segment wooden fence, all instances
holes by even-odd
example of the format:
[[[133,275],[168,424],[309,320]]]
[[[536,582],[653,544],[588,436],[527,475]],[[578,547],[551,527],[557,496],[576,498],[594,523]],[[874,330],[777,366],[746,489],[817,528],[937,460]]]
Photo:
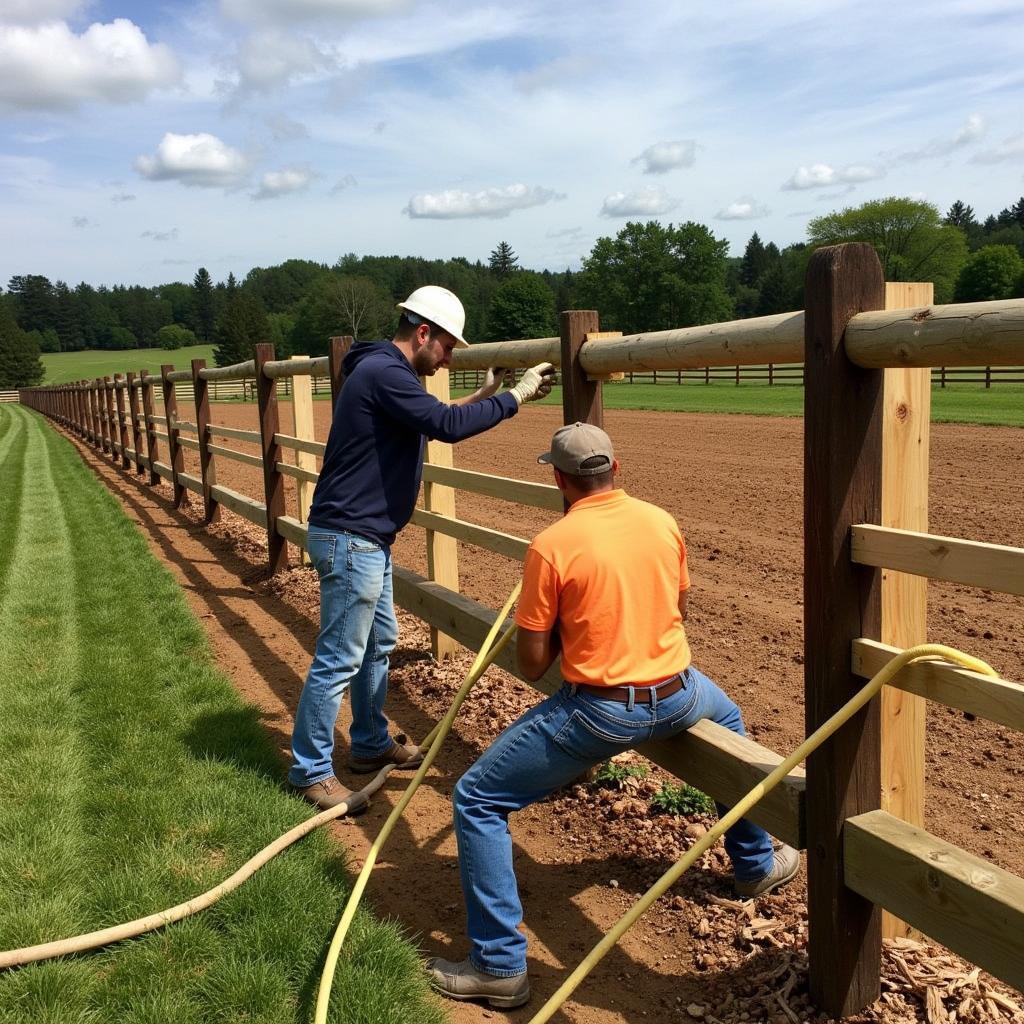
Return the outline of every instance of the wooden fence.
[[[4,391],[0,391],[0,403],[5,402],[19,402],[19,392],[16,390],[6,390]]]
[[[885,284],[877,257],[869,245],[853,244],[817,250],[808,265],[806,312],[624,337],[601,333],[596,311],[563,312],[559,337],[476,345],[454,353],[454,370],[482,370],[491,365],[522,368],[547,360],[560,366],[564,421],[603,422],[602,383],[620,373],[805,362],[805,706],[808,732],[818,727],[897,652],[924,639],[926,578],[1024,595],[1024,550],[927,534],[929,366],[1010,366],[1024,364],[1024,300],[933,306],[930,285]],[[878,997],[882,907],[1015,986],[1024,988],[1024,881],[923,830],[924,698],[1024,730],[1024,685],[929,662],[906,667],[886,690],[818,750],[750,815],[781,839],[807,849],[810,980],[814,1002],[833,1017],[853,1014]],[[285,449],[322,457],[323,442],[279,432],[276,381],[313,375],[328,377],[334,402],[341,392],[345,339],[332,339],[327,358],[275,360],[272,345],[257,345],[254,361],[227,368],[207,368],[197,359],[189,371],[142,372],[60,387],[24,390],[20,398],[155,483],[167,479],[180,506],[189,490],[201,497],[209,520],[224,506],[267,529],[269,562],[274,572],[287,566],[286,543],[306,548],[306,524],[285,514],[284,476],[312,484],[317,472],[282,461]],[[424,470],[424,503],[412,520],[427,531],[428,579],[396,566],[394,599],[435,629],[439,654],[453,641],[475,649],[481,642],[496,612],[456,592],[455,539],[521,560],[528,541],[456,518],[453,495],[455,488],[558,511],[562,500],[556,488],[453,468],[450,447],[432,442]],[[681,737],[641,749],[657,763],[728,805],[780,762],[778,754],[705,721]],[[226,379],[257,380],[260,431],[243,431],[210,422],[209,383]],[[227,456],[263,466],[263,501],[217,486],[214,461]],[[194,387],[195,422],[179,418],[175,384],[189,379]],[[233,452],[217,442],[221,437],[259,443],[261,457]],[[183,473],[182,445],[200,451],[201,476]],[[439,372],[426,385],[443,400],[449,375]],[[553,669],[535,686],[547,694],[562,684]],[[154,415],[157,387],[163,390],[166,416]],[[507,651],[498,664],[517,673]],[[891,934],[906,926],[890,917]]]

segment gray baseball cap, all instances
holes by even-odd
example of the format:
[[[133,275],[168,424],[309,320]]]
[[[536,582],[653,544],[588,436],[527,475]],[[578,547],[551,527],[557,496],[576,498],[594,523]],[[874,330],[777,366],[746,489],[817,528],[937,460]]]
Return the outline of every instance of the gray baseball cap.
[[[559,428],[552,437],[551,450],[538,457],[538,463],[551,464],[562,472],[577,476],[596,475],[610,471],[613,466],[614,454],[611,440],[605,431],[595,425],[577,422]]]

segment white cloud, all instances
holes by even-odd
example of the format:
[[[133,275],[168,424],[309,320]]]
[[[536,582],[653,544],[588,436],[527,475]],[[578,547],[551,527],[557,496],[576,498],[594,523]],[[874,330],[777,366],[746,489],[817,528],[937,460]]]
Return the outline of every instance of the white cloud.
[[[262,177],[259,190],[251,197],[256,200],[271,199],[306,189],[316,175],[308,168],[300,167],[293,167],[265,173]]]
[[[229,146],[213,135],[206,133],[182,135],[169,132],[165,134],[153,156],[139,156],[135,162],[135,167],[139,174],[152,180],[178,180],[184,185],[202,187],[228,187],[238,184],[248,171],[248,161],[240,151]]]
[[[991,149],[977,153],[971,159],[972,163],[992,164],[1014,160],[1024,159],[1024,132],[1006,138],[1001,144]]]
[[[237,55],[238,89],[243,93],[267,91],[284,84],[293,78],[333,67],[335,62],[308,37],[285,34],[276,30],[268,30],[255,33],[245,38],[239,46]]]
[[[679,200],[669,195],[663,188],[648,187],[643,189],[627,193],[623,192],[615,192],[605,198],[600,211],[601,216],[612,217],[635,216],[657,216],[669,212],[678,205]]]
[[[292,118],[284,112],[277,112],[266,115],[264,119],[275,141],[280,142],[294,141],[309,137],[309,131],[306,125]]]
[[[718,211],[715,218],[725,220],[748,220],[767,216],[771,213],[767,207],[759,203],[752,197],[746,196],[739,199],[723,209]]]
[[[178,228],[173,228],[167,231],[161,231],[147,230],[141,233],[140,237],[144,238],[148,238],[156,242],[164,242],[176,240],[178,236]]]
[[[912,162],[924,159],[946,156],[953,152],[978,140],[985,134],[986,126],[984,119],[978,114],[970,114],[963,126],[950,138],[935,138],[920,147],[900,152],[896,160]]]
[[[694,140],[676,140],[656,143],[650,146],[630,162],[643,164],[643,174],[661,174],[680,167],[692,167],[695,161],[696,144]]]
[[[459,218],[504,218],[514,211],[544,204],[565,197],[552,190],[518,183],[502,188],[493,187],[474,192],[453,189],[435,193],[422,193],[413,196],[403,211],[411,218],[452,219]]]
[[[0,21],[9,24],[39,24],[52,21],[62,20],[73,14],[83,6],[82,0],[0,0]]]
[[[221,8],[224,14],[239,21],[289,24],[296,21],[313,20],[351,21],[360,18],[391,15],[404,12],[412,6],[412,0],[221,0]]]
[[[785,190],[798,190],[822,188],[843,184],[852,185],[862,183],[882,177],[884,173],[878,169],[865,165],[849,165],[843,168],[834,168],[822,162],[809,166],[800,166],[794,173],[781,187]]]
[[[557,58],[520,74],[515,78],[519,88],[528,93],[549,89],[564,88],[574,79],[578,78],[583,74],[594,69],[594,62],[587,57],[577,54]]]
[[[118,19],[108,24],[95,23],[80,35],[74,34],[65,22],[52,22],[36,27],[0,26],[0,107],[29,110],[73,107],[84,101],[95,100],[124,103],[142,99],[153,90],[175,84],[181,77],[179,65],[171,50],[163,44],[150,44],[139,27],[127,19]]]

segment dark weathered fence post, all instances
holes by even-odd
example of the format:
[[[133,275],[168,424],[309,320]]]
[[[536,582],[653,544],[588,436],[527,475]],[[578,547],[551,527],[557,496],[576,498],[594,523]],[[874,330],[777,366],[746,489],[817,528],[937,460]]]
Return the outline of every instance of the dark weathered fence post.
[[[130,461],[128,455],[128,441],[127,422],[125,414],[125,376],[117,373],[114,378],[114,392],[116,400],[122,465],[124,469],[130,469]]]
[[[181,508],[185,501],[185,487],[180,481],[180,476],[184,469],[182,448],[179,442],[178,414],[175,384],[168,376],[175,370],[173,364],[162,364],[161,372],[169,454],[169,460],[172,476],[173,500],[176,508]]]
[[[149,378],[148,370],[142,368],[140,372],[144,425],[147,442],[147,454],[149,461],[149,482],[151,486],[158,485],[161,479],[156,469],[156,463],[159,458],[159,449],[155,423],[153,422],[154,410],[154,384]]]
[[[79,428],[79,432],[83,439],[87,439],[89,434],[89,428],[86,405],[85,404],[85,383],[82,379],[76,382],[77,414]]]
[[[991,366],[985,366],[985,388],[987,389],[991,387],[992,379],[992,370]]]
[[[561,362],[560,375],[562,390],[564,423],[584,422],[603,427],[603,408],[601,382],[588,380],[586,372],[579,364],[579,355],[588,334],[600,331],[598,312],[591,310],[573,310],[560,313]]]
[[[884,277],[876,254],[869,245],[857,243],[818,249],[809,262],[806,281],[805,345],[804,502],[805,572],[805,711],[807,733],[821,725],[864,684],[851,671],[851,640],[881,637],[881,572],[852,562],[850,556],[850,525],[881,522],[883,371],[858,368],[847,359],[843,343],[846,324],[858,312],[885,308]],[[880,807],[880,731],[878,697],[807,759],[808,898],[810,984],[813,1001],[831,1017],[851,1016],[880,995],[881,912],[844,885],[843,831],[846,818]]]
[[[206,361],[202,359],[192,359],[191,364],[195,402],[201,472],[203,488],[204,511],[205,521],[210,524],[219,518],[219,505],[212,496],[211,490],[216,481],[215,465],[209,447],[210,406],[209,401],[209,382],[200,375],[200,371],[206,367]]]
[[[274,359],[274,345],[261,342],[254,347],[258,397],[268,540],[268,561],[272,575],[287,568],[287,547],[284,536],[277,531],[277,519],[286,513],[284,478],[277,468],[277,464],[282,458],[281,446],[274,440],[274,435],[279,433],[279,415],[276,390],[276,381],[267,377],[263,371],[263,366]]]
[[[103,378],[97,377],[95,380],[95,398],[100,429],[100,445],[101,451],[105,453],[109,450],[108,429]]]
[[[100,418],[96,400],[95,381],[88,380],[85,384],[85,391],[90,427],[90,438],[95,448],[100,447],[102,442]]]
[[[344,373],[342,367],[343,360],[351,347],[354,339],[350,336],[330,337],[329,344],[329,375],[332,395],[331,404],[332,412],[341,392],[344,381]]]
[[[129,413],[132,431],[132,441],[135,457],[136,474],[141,476],[143,472],[142,431],[139,424],[139,398],[136,372],[128,371],[126,376]]]
[[[113,461],[117,460],[118,454],[116,450],[115,414],[114,407],[114,400],[112,380],[110,376],[104,376],[101,387],[106,415],[107,429],[109,444],[109,453]]]

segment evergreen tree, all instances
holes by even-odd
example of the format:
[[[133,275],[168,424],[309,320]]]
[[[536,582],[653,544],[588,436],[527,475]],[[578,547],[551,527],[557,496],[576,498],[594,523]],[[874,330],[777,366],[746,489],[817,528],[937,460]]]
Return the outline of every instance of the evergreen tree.
[[[266,315],[259,300],[241,290],[237,290],[234,296],[229,302],[216,323],[214,360],[217,366],[231,365],[252,359],[254,345],[268,340],[269,328]]]
[[[18,326],[27,331],[35,330],[44,331],[55,326],[55,304],[53,287],[46,277],[39,275],[12,276],[9,283],[9,291],[14,300],[14,313]]]
[[[202,341],[209,341],[213,338],[215,321],[215,310],[213,282],[209,273],[205,267],[200,267],[193,280],[192,313],[192,328]]]
[[[956,200],[948,210],[944,219],[945,224],[967,231],[971,228],[977,226],[977,221],[972,207],[965,204],[960,200]]]
[[[509,243],[502,240],[490,254],[489,261],[489,270],[500,279],[503,279],[518,269],[518,258]]]
[[[58,281],[54,287],[55,305],[55,327],[60,343],[60,351],[80,351],[84,346],[84,334],[81,319],[81,308],[76,296],[64,281]]]
[[[44,374],[44,369],[37,344],[19,327],[7,302],[0,302],[0,388],[9,389],[34,386],[42,382]]]
[[[765,252],[765,248],[756,230],[747,243],[741,263],[739,277],[741,283],[752,288],[757,286],[767,267]]]

